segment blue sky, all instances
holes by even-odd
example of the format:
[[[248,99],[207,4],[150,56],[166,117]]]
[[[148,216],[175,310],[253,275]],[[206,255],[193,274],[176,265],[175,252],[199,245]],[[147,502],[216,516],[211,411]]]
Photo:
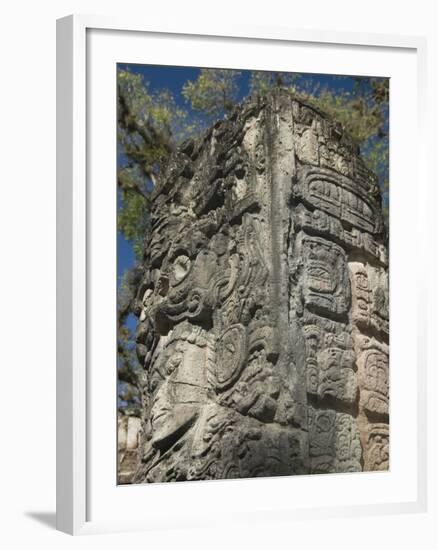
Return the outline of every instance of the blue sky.
[[[118,68],[142,75],[145,81],[149,83],[149,91],[158,91],[166,88],[171,91],[178,106],[182,106],[191,112],[181,92],[183,84],[189,80],[195,80],[199,74],[200,69],[191,67],[159,66],[118,63]],[[301,82],[309,81],[316,82],[334,92],[347,91],[352,91],[355,83],[354,77],[350,76],[322,75],[310,74],[306,75],[302,74]],[[119,283],[124,272],[135,265],[135,257],[131,243],[129,242],[119,232],[117,245],[118,271],[118,279]],[[243,100],[249,92],[250,71],[241,71],[238,81],[238,101]],[[135,326],[135,317],[129,316],[127,323],[132,330]],[[119,166],[123,161],[123,155],[119,155],[118,160]]]

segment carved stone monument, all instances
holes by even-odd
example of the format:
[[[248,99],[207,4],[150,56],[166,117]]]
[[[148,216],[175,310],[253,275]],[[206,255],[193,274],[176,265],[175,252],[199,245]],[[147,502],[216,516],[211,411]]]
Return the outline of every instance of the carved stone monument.
[[[218,122],[200,138],[184,143],[171,158],[152,195],[151,228],[145,244],[145,270],[136,305],[138,318],[137,353],[144,370],[140,452],[133,483],[232,478],[389,469],[388,336],[388,261],[380,193],[375,177],[366,167],[356,146],[337,124],[280,88],[264,99],[250,98],[225,121]]]

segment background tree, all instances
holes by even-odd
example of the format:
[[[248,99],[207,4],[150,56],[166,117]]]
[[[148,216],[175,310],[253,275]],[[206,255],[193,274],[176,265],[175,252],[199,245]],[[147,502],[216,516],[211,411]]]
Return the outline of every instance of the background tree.
[[[118,73],[118,171],[117,180],[120,193],[118,220],[118,228],[127,239],[133,242],[135,253],[140,257],[147,222],[148,196],[154,185],[162,164],[174,150],[179,141],[195,130],[187,119],[187,111],[177,105],[170,90],[150,91],[150,86],[141,76],[121,69]]]
[[[291,73],[267,71],[252,71],[249,82],[249,90],[251,94],[256,94],[263,96],[275,87],[284,87],[293,88],[296,82],[300,79],[301,75],[300,73]]]
[[[182,87],[182,95],[191,105],[193,109],[200,112],[204,115],[211,118],[218,118],[223,116],[229,114],[236,104],[238,88],[237,80],[241,73],[241,71],[221,69],[201,69],[198,78],[194,81],[189,81]]]
[[[138,267],[126,270],[118,289],[117,312],[117,359],[118,381],[118,408],[129,414],[139,416],[141,409],[140,380],[142,370],[136,356],[136,347],[135,336],[133,332],[126,323],[127,318],[131,313],[142,270]]]

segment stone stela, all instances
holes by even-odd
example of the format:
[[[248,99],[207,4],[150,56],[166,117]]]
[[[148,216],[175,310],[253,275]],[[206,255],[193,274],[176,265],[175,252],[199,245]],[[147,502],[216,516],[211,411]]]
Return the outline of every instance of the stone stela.
[[[145,240],[144,274],[136,302],[138,359],[144,369],[142,383],[143,415],[139,422],[138,440],[132,435],[131,450],[137,448],[137,462],[129,461],[130,474],[118,481],[135,483],[385,470],[389,469],[389,378],[388,259],[380,193],[375,176],[366,168],[357,148],[338,124],[279,88],[263,99],[250,98],[226,120],[218,122],[199,138],[183,143],[170,159],[152,195],[150,230]]]

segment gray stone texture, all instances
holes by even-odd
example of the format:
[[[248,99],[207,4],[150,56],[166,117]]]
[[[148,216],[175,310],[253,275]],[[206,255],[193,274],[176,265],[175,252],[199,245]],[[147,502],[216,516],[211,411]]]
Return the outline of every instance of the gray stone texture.
[[[279,88],[264,99],[250,98],[225,121],[218,122],[200,138],[184,143],[172,157],[152,195],[151,227],[145,243],[145,269],[136,304],[138,357],[144,369],[140,443],[134,483],[381,470],[389,468],[388,319],[388,262],[380,193],[375,176],[367,169],[356,147],[339,125]]]
[[[118,412],[118,435],[117,439],[118,447],[118,484],[127,484],[131,483],[137,467],[139,455],[139,448],[141,428],[141,421],[139,417],[122,414],[124,413]]]

